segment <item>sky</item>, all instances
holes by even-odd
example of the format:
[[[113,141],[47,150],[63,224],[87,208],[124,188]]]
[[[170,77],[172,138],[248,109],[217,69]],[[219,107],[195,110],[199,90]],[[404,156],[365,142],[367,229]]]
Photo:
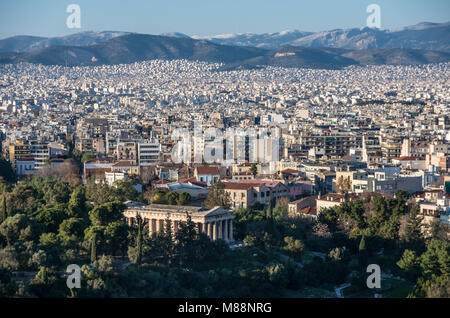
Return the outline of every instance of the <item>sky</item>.
[[[202,36],[235,33],[258,33],[275,32],[291,29],[316,32],[341,28],[361,27],[366,25],[366,20],[369,15],[366,11],[368,4],[379,4],[381,11],[381,29],[393,29],[423,22],[450,22],[450,0],[283,0],[118,0],[0,0],[0,39],[16,35],[59,36],[85,31],[124,31],[151,34],[160,34],[166,32],[180,32],[185,34]],[[69,29],[65,23],[69,15],[66,11],[68,4],[79,4],[81,11],[81,28]]]

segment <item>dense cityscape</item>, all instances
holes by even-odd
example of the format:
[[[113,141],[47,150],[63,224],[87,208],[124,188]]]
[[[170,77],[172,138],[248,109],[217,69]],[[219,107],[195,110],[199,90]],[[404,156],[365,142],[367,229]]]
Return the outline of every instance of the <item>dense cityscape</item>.
[[[338,70],[272,67],[224,71],[221,64],[181,60],[154,60],[129,64],[94,66],[47,66],[24,63],[0,65],[0,135],[2,140],[0,225],[1,295],[11,297],[411,297],[449,297],[449,280],[450,146],[450,96],[448,77],[450,64],[351,66]],[[83,277],[81,289],[67,289],[64,273],[68,264],[80,264]],[[367,264],[380,264],[382,288],[370,289],[366,287]]]
[[[212,1],[208,0],[57,1],[53,0],[25,1],[1,0],[0,9],[0,313],[30,311],[32,315],[93,315],[120,314],[220,316],[240,313],[288,317],[312,313],[319,316],[387,314],[392,305],[398,305],[402,315],[425,308],[437,310],[450,296],[450,2],[438,0],[317,1],[287,0]]]

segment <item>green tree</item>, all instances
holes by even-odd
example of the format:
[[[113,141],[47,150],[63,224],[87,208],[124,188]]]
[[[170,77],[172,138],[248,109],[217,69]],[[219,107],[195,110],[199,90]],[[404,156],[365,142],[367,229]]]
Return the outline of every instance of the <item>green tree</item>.
[[[366,245],[365,237],[363,234],[360,241],[358,250],[359,250],[358,258],[359,264],[362,268],[364,271],[368,263],[368,255]]]
[[[107,184],[103,183],[96,184],[94,179],[92,178],[88,180],[88,183],[86,187],[86,198],[90,201],[97,205],[106,203],[111,202],[115,200],[114,195],[111,190],[111,189]]]
[[[72,191],[70,199],[68,205],[67,213],[69,217],[78,218],[82,218],[86,217],[87,210],[86,203],[86,192],[85,187],[81,186],[78,186]]]
[[[185,264],[192,265],[196,260],[196,244],[195,244],[198,239],[197,234],[195,227],[195,223],[193,222],[190,214],[186,213],[187,221],[180,223],[178,230],[175,235],[175,239],[176,243],[175,248],[175,252],[178,257],[178,262],[181,264]]]
[[[81,242],[83,238],[83,234],[86,227],[86,221],[81,218],[70,218],[65,220],[59,225],[58,235],[61,241],[62,245],[68,248],[74,248],[78,246],[79,242]]]
[[[183,193],[179,193],[177,200],[176,199],[177,204],[181,206],[190,203],[191,199],[191,198],[190,194],[186,192],[181,192]]]
[[[123,202],[128,200],[135,201],[139,198],[139,194],[134,186],[134,182],[132,180],[128,179],[123,179],[115,182],[114,183],[110,189],[110,190],[115,201],[119,201]]]
[[[0,268],[0,298],[9,297],[14,297],[18,289],[18,287],[14,280],[12,278],[12,272],[4,268]]]
[[[136,215],[135,232],[136,232],[135,239],[135,246],[128,249],[128,255],[130,260],[134,263],[139,265],[143,262],[142,261],[144,254],[144,229],[147,224],[147,221],[142,219],[140,215],[138,214]]]
[[[14,170],[11,165],[10,162],[3,158],[0,158],[0,177],[4,178],[2,179],[10,183],[12,183],[16,181],[16,176]]]
[[[92,225],[86,228],[84,237],[85,241],[85,246],[91,244],[94,233],[96,237],[97,254],[111,253],[115,255],[117,252],[121,253],[127,247],[128,227],[125,222],[123,215],[123,211],[126,207],[121,203],[116,201],[103,204],[97,206],[89,212],[89,216]]]
[[[350,256],[348,251],[346,247],[344,246],[342,247],[336,247],[333,249],[331,249],[328,255],[328,258],[334,261],[348,261],[350,260]]]
[[[411,250],[406,249],[403,254],[400,260],[396,263],[398,267],[404,271],[404,274],[409,280],[414,281],[416,280],[420,273],[420,268],[419,263],[420,261],[416,254],[416,252]]]
[[[166,204],[167,202],[166,195],[167,191],[159,190],[158,190],[154,192],[151,198],[151,203],[154,204]]]
[[[212,185],[209,189],[209,193],[205,201],[205,206],[210,209],[219,206],[225,209],[229,209],[231,204],[230,203],[230,197],[229,193],[225,191],[225,184],[220,180],[217,181],[217,182]]]
[[[89,218],[93,225],[105,226],[112,222],[118,221],[123,219],[123,211],[125,210],[125,206],[119,201],[111,202],[99,205],[93,208],[89,213]]]
[[[64,297],[67,288],[63,279],[59,277],[57,272],[53,269],[48,267],[41,267],[34,279],[30,282],[29,287],[30,293],[38,297]]]
[[[97,233],[94,232],[91,239],[90,253],[90,257],[91,263],[94,263],[97,259],[97,251],[96,247],[97,243],[96,244],[97,238]]]
[[[178,193],[174,192],[168,192],[166,195],[166,200],[169,205],[175,205],[177,202],[178,197]]]
[[[42,232],[42,228],[31,218],[23,214],[16,214],[16,215],[8,217],[5,220],[0,226],[0,232],[6,239],[8,246],[12,245],[18,241],[24,242],[31,241],[37,241],[37,240]]]
[[[421,228],[421,224],[424,218],[420,216],[418,207],[414,206],[411,210],[407,217],[406,222],[405,231],[404,229],[403,239],[413,245],[417,245],[423,242],[423,237]]]
[[[429,278],[433,275],[439,276],[442,275],[446,276],[450,275],[450,254],[449,256],[450,245],[449,243],[440,241],[433,238],[428,245],[427,243],[427,250],[421,256],[420,265],[422,269],[425,278]]]
[[[281,249],[287,252],[292,256],[297,259],[300,259],[303,252],[304,252],[305,248],[305,247],[304,243],[300,240],[296,239],[292,236],[284,237],[284,239],[285,247],[284,245]]]
[[[67,216],[64,208],[62,205],[59,205],[47,208],[45,206],[36,213],[35,217],[37,221],[45,226],[45,232],[52,232],[56,233],[60,225]]]
[[[94,159],[95,159],[95,155],[91,152],[84,152],[81,157],[81,162],[84,163],[87,161]]]
[[[273,200],[272,195],[270,195],[269,200],[267,212],[267,219],[272,220],[273,218]]]
[[[256,163],[252,163],[251,168],[250,166],[250,171],[255,178],[258,172],[257,165]]]
[[[6,219],[8,215],[7,208],[7,202],[6,193],[5,191],[2,195],[2,198],[0,206],[0,224]]]

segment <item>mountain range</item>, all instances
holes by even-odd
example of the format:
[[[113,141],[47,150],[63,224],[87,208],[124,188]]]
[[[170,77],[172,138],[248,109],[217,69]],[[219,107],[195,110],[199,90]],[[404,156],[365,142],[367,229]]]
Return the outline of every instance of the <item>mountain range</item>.
[[[439,24],[423,23],[418,25],[392,31],[385,31],[366,28],[313,33],[297,31],[287,31],[275,33],[255,35],[246,34],[211,37],[207,38],[191,37],[181,33],[166,33],[162,35],[151,35],[123,32],[106,31],[102,32],[83,32],[63,37],[49,38],[25,36],[18,36],[0,40],[0,64],[26,62],[53,65],[93,65],[130,63],[154,59],[182,59],[224,63],[224,69],[253,68],[264,66],[304,67],[333,69],[353,65],[404,64],[418,64],[444,62],[450,61],[449,36],[449,23]]]
[[[450,52],[450,22],[444,23],[435,23],[425,22],[416,25],[393,30],[384,30],[366,27],[347,29],[339,29],[321,32],[307,32],[295,30],[288,30],[276,33],[256,34],[249,33],[241,34],[229,34],[204,37],[193,36],[193,38],[200,39],[205,39],[215,43],[228,45],[251,46],[269,49],[275,49],[281,46],[289,45],[293,46],[314,47],[330,47],[352,49],[398,48],[407,48]]]

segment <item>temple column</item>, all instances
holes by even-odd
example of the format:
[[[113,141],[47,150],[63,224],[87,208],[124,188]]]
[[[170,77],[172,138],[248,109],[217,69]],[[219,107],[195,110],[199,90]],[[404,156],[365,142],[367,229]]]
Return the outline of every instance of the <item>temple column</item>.
[[[224,231],[223,235],[225,240],[227,241],[229,240],[228,233],[228,226],[229,220],[225,220],[223,221],[224,225]]]
[[[208,223],[204,223],[204,231],[205,235],[209,236],[208,235],[209,225]]]
[[[157,219],[155,221],[155,229],[156,233],[159,233],[160,231],[160,221],[161,220]]]
[[[231,241],[235,240],[233,238],[233,221],[231,218],[229,221],[230,230],[229,228],[229,240]]]
[[[217,222],[212,222],[213,231],[213,235],[212,239],[215,240],[217,240],[217,233],[218,231],[217,226]]]
[[[152,225],[151,221],[153,220],[150,219],[145,219],[142,221],[147,221],[147,223],[149,235],[150,237],[152,234]]]
[[[218,221],[218,239],[223,239],[223,221]]]
[[[212,241],[213,237],[213,225],[210,221],[208,224],[208,236]]]
[[[177,233],[178,229],[178,221],[172,221],[173,232],[174,234]]]

